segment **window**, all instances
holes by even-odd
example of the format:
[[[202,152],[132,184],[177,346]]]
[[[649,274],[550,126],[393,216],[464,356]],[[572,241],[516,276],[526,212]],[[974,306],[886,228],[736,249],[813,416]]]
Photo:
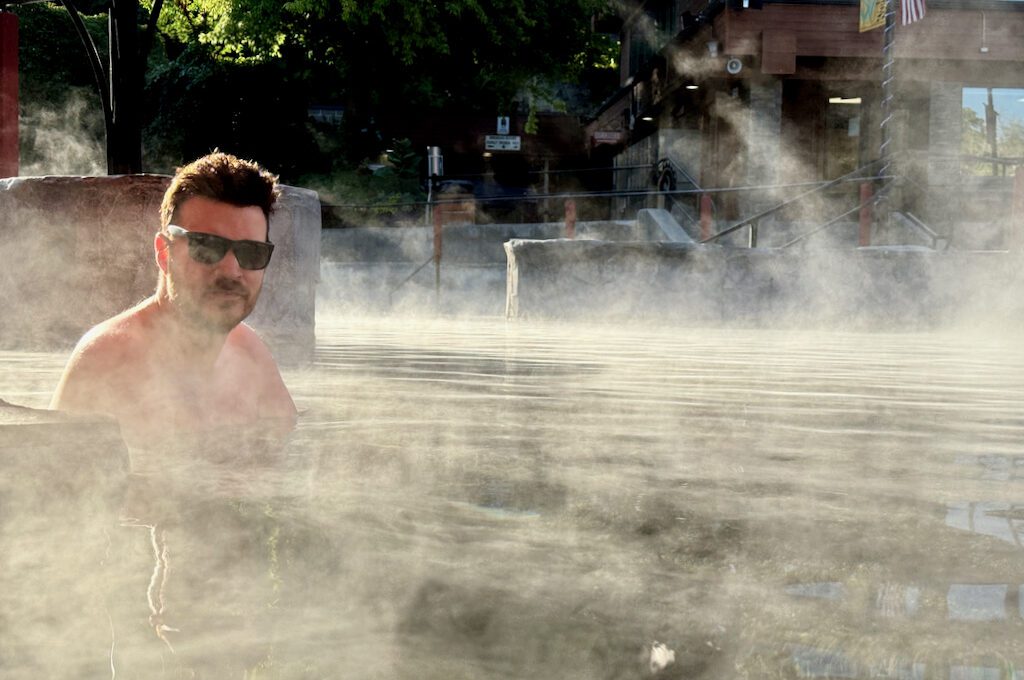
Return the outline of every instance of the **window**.
[[[1003,175],[1012,175],[1015,166],[1024,163],[1024,89],[964,87],[963,92],[963,120],[961,144],[961,152],[965,157],[963,167],[965,174],[982,176]]]

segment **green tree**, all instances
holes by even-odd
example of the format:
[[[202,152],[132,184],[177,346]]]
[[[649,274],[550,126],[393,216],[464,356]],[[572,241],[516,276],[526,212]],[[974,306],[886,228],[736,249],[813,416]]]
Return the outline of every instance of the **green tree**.
[[[411,137],[418,124],[449,114],[512,114],[560,107],[559,98],[579,107],[582,100],[557,94],[556,83],[601,83],[592,73],[611,73],[608,56],[613,46],[591,30],[591,16],[608,11],[609,0],[453,0],[434,2],[408,0],[61,0],[38,6],[46,21],[26,22],[22,43],[33,47],[37,64],[51,63],[26,80],[28,96],[42,100],[70,85],[89,85],[98,97],[105,131],[109,172],[163,171],[215,146],[264,160],[287,175],[327,169],[378,156],[388,140]],[[342,105],[345,112],[342,129],[312,129],[306,114],[310,102]],[[49,50],[56,38],[73,41],[77,29],[81,40],[95,49]],[[87,14],[100,11],[112,16],[119,47],[107,57],[107,16]],[[140,155],[139,128],[145,131],[145,155]],[[36,5],[19,7],[19,13],[34,13]]]
[[[593,15],[609,11],[609,0],[450,0],[446,2],[422,2],[418,0],[233,0],[173,0],[165,9],[159,24],[164,33],[183,43],[201,43],[218,60],[255,64],[284,60],[295,78],[304,79],[323,96],[331,96],[344,104],[351,129],[382,139],[407,136],[411,109],[426,115],[439,112],[490,113],[533,110],[554,91],[552,83],[581,80],[585,72],[597,64],[607,65],[608,44],[590,29]],[[353,155],[364,151],[359,144],[353,144]]]

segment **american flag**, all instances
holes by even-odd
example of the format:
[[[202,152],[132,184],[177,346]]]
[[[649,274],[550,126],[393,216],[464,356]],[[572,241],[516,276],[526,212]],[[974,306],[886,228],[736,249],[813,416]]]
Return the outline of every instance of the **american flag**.
[[[926,9],[925,0],[901,0],[902,16],[902,25],[907,25],[921,19],[925,16]]]

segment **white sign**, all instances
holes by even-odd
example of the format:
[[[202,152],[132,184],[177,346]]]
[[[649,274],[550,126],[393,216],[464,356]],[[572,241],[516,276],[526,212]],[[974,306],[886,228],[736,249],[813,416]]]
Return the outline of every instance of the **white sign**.
[[[521,139],[519,135],[485,135],[485,150],[494,151],[492,150],[509,151],[520,151]]]
[[[510,131],[510,118],[507,116],[497,116],[497,127],[496,131],[498,135],[508,135]]]

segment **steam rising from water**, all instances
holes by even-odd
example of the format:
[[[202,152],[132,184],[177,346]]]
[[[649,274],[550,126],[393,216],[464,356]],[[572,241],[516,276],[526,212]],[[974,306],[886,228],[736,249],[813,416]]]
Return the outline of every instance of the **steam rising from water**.
[[[205,677],[236,677],[246,668],[262,677],[688,677],[937,677],[1024,664],[1018,592],[1024,580],[1020,549],[1020,399],[1024,392],[1024,357],[1018,337],[939,334],[794,333],[438,320],[321,319],[316,362],[285,376],[303,413],[299,429],[277,468],[252,472],[252,486],[217,485],[218,476],[181,458],[162,485],[131,486],[162,514],[160,539],[143,520],[98,527],[96,516],[67,518],[67,535],[45,524],[19,534],[19,515],[5,512],[2,627],[44,634],[4,658],[17,660],[10,677],[33,677],[32,659],[53,658],[49,640],[61,638],[68,652],[50,663],[50,677],[71,676],[82,660],[106,659],[112,633],[118,677],[145,676],[152,669],[193,669]],[[56,356],[3,353],[0,393],[40,405],[42,386],[60,370]],[[55,583],[66,587],[44,603],[95,622],[88,635],[64,636],[70,621],[24,597]],[[45,553],[49,569],[25,570]],[[156,637],[158,624],[175,651]]]
[[[19,122],[22,132],[22,164],[20,170],[21,176],[64,175],[103,175],[106,171],[103,118],[98,102],[81,90],[71,89],[64,101],[51,108],[27,104]]]

